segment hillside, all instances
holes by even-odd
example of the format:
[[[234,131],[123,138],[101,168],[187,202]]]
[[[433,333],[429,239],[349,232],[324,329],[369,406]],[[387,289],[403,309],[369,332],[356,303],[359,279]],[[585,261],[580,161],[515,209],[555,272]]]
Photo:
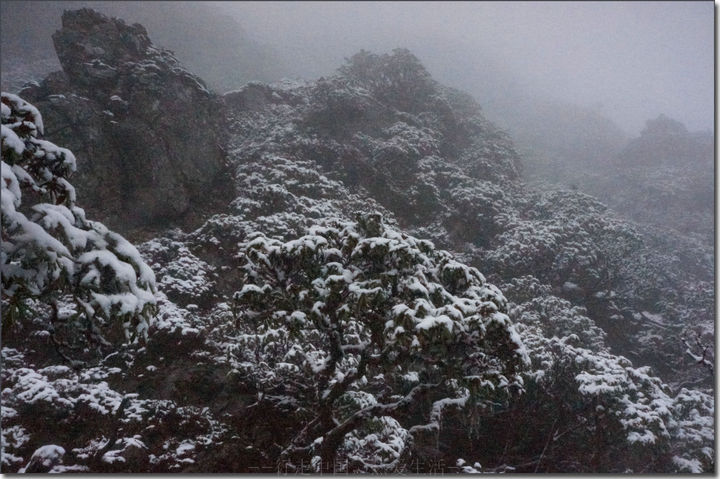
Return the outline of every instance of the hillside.
[[[154,47],[144,29],[88,10],[66,12],[55,42],[63,70],[22,91],[40,112],[13,95],[3,94],[3,267],[18,274],[3,277],[3,310],[17,309],[12,322],[3,314],[3,472],[438,472],[706,472],[714,469],[713,376],[714,277],[712,244],[699,236],[625,220],[597,199],[576,191],[528,187],[512,138],[486,119],[473,97],[435,82],[413,54],[402,48],[383,55],[360,51],[332,76],[309,82],[252,83],[216,97],[169,52]],[[67,192],[66,171],[41,163],[70,157],[51,143],[71,147],[77,157],[77,204],[136,242],[137,249],[118,240],[78,241],[106,229],[84,219],[72,195],[57,196],[30,180],[48,170]],[[112,223],[115,214],[97,205],[113,190],[95,185],[122,182],[146,192],[146,205],[131,203],[117,210],[130,219]],[[28,231],[41,231],[61,242],[38,242],[40,266],[28,262]],[[58,128],[78,104],[87,105],[88,116]],[[54,272],[58,274],[38,285],[24,267]],[[191,217],[161,213],[182,200]],[[120,113],[105,114],[115,94],[125,103]],[[230,185],[215,189],[210,177],[223,177]],[[121,142],[113,131],[124,126],[131,134]],[[82,171],[96,156],[104,161],[91,171]],[[131,55],[117,45],[142,45]],[[121,294],[143,294],[144,304]],[[153,140],[166,145],[150,155]],[[147,147],[129,150],[141,138]],[[183,144],[186,130],[196,136]]]
[[[714,136],[709,132],[689,132],[683,124],[661,114],[658,118],[648,121],[645,129],[614,156],[604,175],[595,175],[586,181],[588,189],[616,210],[639,222],[661,228],[670,228],[688,235],[697,235],[708,244],[714,240],[714,178],[710,173],[714,168]]]

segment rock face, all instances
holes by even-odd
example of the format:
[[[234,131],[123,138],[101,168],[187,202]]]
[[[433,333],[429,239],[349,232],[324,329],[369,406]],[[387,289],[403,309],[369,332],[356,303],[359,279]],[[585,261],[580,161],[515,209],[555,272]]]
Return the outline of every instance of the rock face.
[[[48,139],[71,148],[78,156],[78,170],[73,180],[78,189],[79,201],[93,216],[125,234],[174,224],[183,226],[196,224],[200,213],[231,200],[232,187],[225,166],[225,155],[221,145],[225,142],[225,131],[218,99],[199,78],[186,71],[171,52],[154,47],[144,27],[138,24],[126,25],[121,19],[109,18],[91,9],[82,9],[63,13],[62,28],[52,36],[63,71],[53,73],[40,83],[27,86],[20,94],[37,105],[54,128],[46,132]]]

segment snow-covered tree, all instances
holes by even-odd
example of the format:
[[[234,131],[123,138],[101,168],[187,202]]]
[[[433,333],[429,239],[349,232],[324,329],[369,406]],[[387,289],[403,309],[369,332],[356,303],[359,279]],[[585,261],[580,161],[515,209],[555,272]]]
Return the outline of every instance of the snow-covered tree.
[[[486,471],[503,470],[519,472],[546,472],[560,470],[570,472],[627,472],[642,473],[650,471],[700,472],[712,470],[714,461],[712,420],[713,410],[711,395],[695,390],[683,389],[673,397],[670,388],[647,367],[634,367],[627,358],[614,355],[603,349],[589,349],[580,345],[583,340],[575,334],[547,339],[536,324],[515,324],[532,360],[532,365],[524,374],[525,393],[511,402],[509,407],[482,421],[471,431],[479,439],[469,444],[447,433],[440,440],[448,443],[447,448],[486,465]],[[456,432],[466,419],[458,415],[447,427]]]
[[[103,224],[86,219],[83,209],[77,206],[75,189],[67,180],[76,167],[74,155],[69,151],[41,138],[43,131],[42,116],[36,108],[15,95],[2,92],[2,286],[3,332],[8,333],[22,326],[22,321],[29,317],[32,304],[51,306],[47,328],[58,353],[68,360],[68,350],[107,345],[109,340],[128,341],[145,335],[154,310],[155,277],[152,271],[142,260],[136,248],[120,235],[107,229]]]
[[[435,83],[418,59],[412,53],[405,49],[395,49],[391,54],[377,55],[364,50],[352,56],[343,67],[339,69],[340,74],[352,80],[370,91],[378,98],[390,104],[403,111],[413,112],[422,109],[427,98],[433,94],[435,89]]]
[[[535,277],[524,276],[501,286],[509,300],[508,313],[528,350],[532,365],[523,372],[525,393],[516,398],[507,409],[478,425],[475,434],[481,438],[494,438],[491,446],[469,447],[461,453],[489,467],[485,470],[513,470],[517,472],[538,472],[558,470],[579,472],[624,471],[642,472],[660,470],[683,472],[711,471],[714,458],[711,447],[713,434],[711,426],[713,411],[711,396],[702,391],[683,388],[679,391],[665,384],[650,367],[636,367],[625,357],[612,354],[603,341],[605,335],[585,313],[584,308],[574,307],[567,301],[552,295],[550,286],[541,284]],[[462,450],[462,443],[455,438],[443,437],[451,450]],[[463,417],[453,418],[456,425],[462,424]]]
[[[311,227],[307,235],[285,243],[258,234],[242,245],[247,283],[234,297],[237,331],[230,353],[237,373],[256,387],[259,403],[276,411],[291,403],[299,425],[286,439],[278,459],[283,466],[297,468],[302,463],[317,471],[339,461],[354,470],[391,471],[402,466],[401,458],[411,452],[412,439],[437,432],[445,409],[489,407],[512,391],[523,388],[517,372],[528,357],[505,311],[506,301],[498,289],[487,283],[477,270],[457,262],[449,253],[435,249],[432,243],[410,237],[383,225],[379,215],[368,215],[350,223]]]

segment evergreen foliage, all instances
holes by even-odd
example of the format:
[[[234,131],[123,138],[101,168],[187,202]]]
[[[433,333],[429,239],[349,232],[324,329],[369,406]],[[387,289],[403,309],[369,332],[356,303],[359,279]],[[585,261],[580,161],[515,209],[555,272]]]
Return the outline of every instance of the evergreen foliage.
[[[121,236],[109,230],[102,224],[86,219],[84,212],[76,203],[76,192],[67,179],[76,167],[76,159],[71,152],[41,138],[43,130],[42,117],[35,107],[13,94],[2,93],[2,280],[3,334],[12,334],[23,329],[23,322],[30,320],[37,312],[32,312],[31,305],[37,302],[51,306],[52,312],[47,328],[59,354],[66,358],[68,348],[96,347],[109,345],[106,335],[120,342],[145,337],[155,308],[155,275],[141,258],[136,248]],[[90,344],[73,344],[85,338]],[[61,304],[66,306],[62,312],[57,311]]]

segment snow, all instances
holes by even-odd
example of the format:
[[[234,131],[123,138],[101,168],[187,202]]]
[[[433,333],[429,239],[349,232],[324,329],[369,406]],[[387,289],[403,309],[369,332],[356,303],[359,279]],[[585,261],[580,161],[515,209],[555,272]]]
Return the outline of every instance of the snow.
[[[177,447],[176,452],[177,455],[180,456],[190,453],[195,449],[195,444],[189,441],[184,441]]]
[[[127,263],[120,261],[116,255],[109,251],[105,250],[96,250],[79,255],[78,262],[88,264],[97,262],[100,267],[108,267],[114,271],[116,276],[122,281],[130,283],[135,283],[137,280],[137,276],[135,270]]]
[[[19,449],[30,441],[31,437],[27,430],[23,426],[17,425],[9,426],[5,425],[2,430],[2,441],[3,449],[7,449],[9,447],[15,450]],[[15,414],[3,414],[5,424],[7,424],[7,419],[11,419],[17,415],[16,411]]]
[[[647,311],[642,311],[641,313],[645,318],[650,320],[661,324],[664,323],[664,319],[662,315],[658,314],[654,314]]]
[[[78,465],[64,465],[60,464],[52,467],[52,469],[48,472],[53,474],[74,473],[83,473],[90,472],[90,468],[86,466]]]
[[[20,155],[24,152],[25,148],[25,143],[17,136],[13,130],[9,128],[4,125],[0,126],[0,137],[3,144],[3,148],[7,147],[14,151],[16,154]]]
[[[240,297],[253,293],[258,294],[262,294],[264,291],[264,289],[256,285],[252,284],[245,284],[237,294]]]
[[[677,456],[673,456],[672,461],[678,468],[679,472],[687,472],[697,474],[705,472],[699,460],[695,459],[687,459]]]
[[[453,321],[446,315],[441,315],[436,317],[432,316],[429,316],[419,322],[416,326],[416,330],[426,330],[440,326],[444,326],[449,332],[453,332],[454,325]]]
[[[346,436],[341,449],[351,459],[361,463],[370,471],[377,473],[392,472],[397,465],[398,461],[410,443],[410,434],[394,418],[386,416],[370,419],[369,429],[375,431],[367,434],[362,430],[356,430]]]
[[[35,154],[35,158],[44,158],[51,161],[60,159],[64,159],[62,163],[70,172],[76,171],[76,166],[77,162],[73,153],[69,150],[58,146],[48,141],[34,138],[30,140],[33,145],[37,147]]]
[[[29,465],[33,463],[40,463],[44,468],[48,468],[62,458],[65,454],[65,449],[59,445],[49,444],[36,449],[32,455],[28,464]],[[18,472],[24,473],[25,468],[22,468]]]
[[[472,466],[468,464],[464,459],[458,458],[456,461],[456,468],[460,468],[460,472],[464,474],[479,474],[483,473],[481,464],[479,462],[475,462]]]
[[[20,204],[21,200],[21,194],[19,181],[12,167],[11,167],[3,161],[1,163],[3,199],[2,197],[3,207],[3,211],[13,212]]]
[[[29,113],[32,119],[32,123],[36,126],[38,131],[42,134],[44,130],[42,117],[38,109],[21,98],[17,95],[5,92],[2,92],[2,97],[11,103],[12,107],[17,110],[20,115],[24,115]],[[3,120],[11,115],[11,113],[6,114],[6,110],[3,109],[2,116]]]
[[[654,444],[657,440],[657,438],[653,432],[647,430],[641,433],[635,431],[631,431],[628,435],[627,439],[629,443],[638,443],[636,442],[647,444]]]
[[[17,381],[11,390],[9,387],[2,390],[3,396],[11,393],[20,400],[26,403],[31,404],[37,402],[60,403],[70,408],[71,404],[67,399],[63,398],[55,388],[49,381],[47,377],[31,369],[25,368],[21,368],[13,371],[13,376]]]
[[[419,382],[419,376],[417,372],[413,371],[406,373],[402,376],[405,380],[411,383]]]
[[[112,450],[107,452],[102,456],[101,461],[110,464],[121,463],[125,463],[126,459],[120,455],[122,451],[118,450]]]

